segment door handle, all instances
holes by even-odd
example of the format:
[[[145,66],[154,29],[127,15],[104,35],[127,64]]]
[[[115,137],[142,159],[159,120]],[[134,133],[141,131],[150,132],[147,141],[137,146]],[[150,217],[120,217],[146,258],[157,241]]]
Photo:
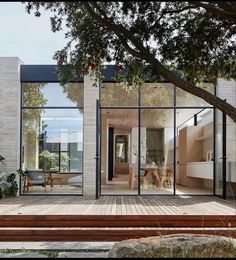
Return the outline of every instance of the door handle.
[[[100,160],[100,156],[95,156],[94,159],[98,160],[99,158]]]

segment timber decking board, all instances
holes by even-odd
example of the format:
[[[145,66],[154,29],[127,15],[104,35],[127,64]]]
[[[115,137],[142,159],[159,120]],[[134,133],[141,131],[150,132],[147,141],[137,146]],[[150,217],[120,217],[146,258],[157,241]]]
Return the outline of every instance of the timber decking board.
[[[236,216],[220,216],[182,215],[171,215],[165,216],[161,215],[157,216],[149,215],[130,216],[126,215],[92,215],[94,216],[88,215],[89,216],[81,215],[4,215],[0,217],[0,227],[69,227],[227,227],[236,227]]]
[[[67,215],[65,214],[74,215],[236,215],[236,212],[234,202],[225,200],[211,196],[190,196],[186,197],[182,196],[115,196],[103,196],[97,200],[82,197],[68,196],[23,196],[15,198],[5,198],[0,201],[0,215]]]
[[[134,230],[127,229],[119,230],[89,230],[91,229],[85,230],[9,230],[1,231],[0,237],[0,241],[118,241],[126,239],[137,238],[151,236],[156,236],[172,234],[178,234],[182,233],[221,235],[229,237],[234,238],[236,237],[236,229],[230,229],[225,230],[219,229],[211,229],[213,230],[203,228],[199,229],[177,229],[160,229],[142,230],[138,229]]]
[[[125,239],[159,235],[183,233],[210,234],[219,234],[236,238],[236,217],[235,202],[231,201],[227,201],[211,196],[136,196],[102,196],[97,200],[89,198],[73,196],[24,196],[0,200],[0,241],[117,241]]]

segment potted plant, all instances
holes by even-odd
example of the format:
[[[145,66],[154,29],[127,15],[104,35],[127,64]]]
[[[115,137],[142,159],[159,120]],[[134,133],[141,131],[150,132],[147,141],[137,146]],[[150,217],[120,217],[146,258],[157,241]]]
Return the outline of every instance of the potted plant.
[[[18,189],[18,185],[16,181],[16,173],[9,173],[4,171],[2,167],[6,165],[5,164],[5,159],[4,157],[0,155],[0,162],[1,166],[2,166],[0,170],[0,199],[3,197],[14,197],[17,195]]]

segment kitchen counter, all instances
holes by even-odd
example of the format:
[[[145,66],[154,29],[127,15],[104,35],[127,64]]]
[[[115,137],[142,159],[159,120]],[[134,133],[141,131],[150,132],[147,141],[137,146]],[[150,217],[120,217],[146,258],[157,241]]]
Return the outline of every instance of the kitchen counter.
[[[213,161],[205,161],[201,162],[190,162],[186,164],[187,166],[186,172],[188,177],[194,177],[196,178],[211,179],[212,181],[213,177]]]

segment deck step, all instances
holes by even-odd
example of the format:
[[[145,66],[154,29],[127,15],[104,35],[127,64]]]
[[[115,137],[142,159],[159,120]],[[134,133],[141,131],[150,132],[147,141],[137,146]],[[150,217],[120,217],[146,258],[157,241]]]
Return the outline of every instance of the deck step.
[[[224,227],[228,228],[232,227],[236,227],[236,215],[204,215],[165,215],[167,216],[159,215],[90,215],[23,215],[0,215],[0,227],[153,227],[220,227]]]
[[[174,234],[203,234],[220,235],[229,237],[236,238],[236,228],[0,228],[0,241],[120,241],[125,239],[142,238],[140,237],[156,236]]]
[[[35,215],[2,215],[0,218],[0,241],[118,241],[126,239],[182,233],[206,234],[230,236],[236,239],[236,216],[223,215],[219,216],[185,215],[179,215],[175,216],[171,215],[119,215]]]

